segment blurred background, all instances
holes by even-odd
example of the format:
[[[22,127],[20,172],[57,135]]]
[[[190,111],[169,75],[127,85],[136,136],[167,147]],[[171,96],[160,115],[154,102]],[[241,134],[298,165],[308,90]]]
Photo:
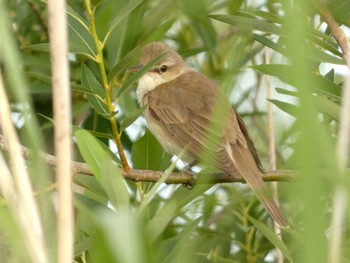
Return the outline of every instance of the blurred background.
[[[327,262],[331,262],[333,231],[337,226],[332,223],[334,207],[333,197],[340,187],[345,190],[338,249],[340,262],[350,262],[349,246],[350,242],[347,200],[349,193],[349,169],[340,169],[336,152],[341,116],[344,81],[350,70],[343,61],[341,50],[324,19],[324,14],[332,16],[348,39],[350,20],[350,0],[319,1],[237,0],[155,1],[129,0],[69,0],[67,4],[70,74],[72,94],[72,119],[75,160],[87,163],[95,175],[78,174],[74,175],[75,193],[75,262]],[[275,141],[276,165],[278,170],[294,170],[296,180],[278,183],[278,199],[292,227],[275,232],[272,220],[249,189],[242,184],[197,185],[191,190],[181,185],[169,185],[121,180],[119,154],[114,142],[116,134],[109,117],[114,114],[122,145],[131,168],[165,171],[175,159],[164,151],[148,130],[137,101],[135,91],[139,75],[130,73],[126,70],[136,64],[143,45],[153,41],[163,41],[180,53],[192,68],[205,74],[216,81],[247,125],[265,170],[271,169],[269,143],[272,136]],[[53,123],[50,57],[46,1],[34,0],[0,1],[0,67],[4,85],[11,108],[11,115],[22,144],[36,152],[40,150],[53,154]],[[36,155],[26,163],[40,211],[49,258],[55,258],[55,203],[56,199],[53,168]],[[0,262],[26,262],[30,251],[23,241],[19,222],[11,211],[8,202],[0,195]],[[274,135],[268,128],[267,104],[273,105]],[[98,152],[96,164],[92,162],[89,154]],[[4,150],[5,165],[11,162]],[[267,99],[267,89],[271,89],[271,98]],[[345,158],[349,165],[349,154]]]

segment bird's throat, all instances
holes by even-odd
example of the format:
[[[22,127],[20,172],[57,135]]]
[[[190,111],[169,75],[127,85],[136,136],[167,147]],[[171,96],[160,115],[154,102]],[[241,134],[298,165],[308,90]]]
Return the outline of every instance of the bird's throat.
[[[139,103],[142,106],[146,104],[146,100],[145,95],[149,92],[153,90],[160,85],[166,82],[167,81],[158,74],[154,73],[146,73],[146,74],[142,76],[139,80],[138,87],[136,92]]]

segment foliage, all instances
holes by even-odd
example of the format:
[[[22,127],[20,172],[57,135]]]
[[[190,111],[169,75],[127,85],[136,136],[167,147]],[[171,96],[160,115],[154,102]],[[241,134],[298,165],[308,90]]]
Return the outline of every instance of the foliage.
[[[349,180],[341,180],[337,166],[336,145],[341,107],[343,76],[338,65],[344,64],[338,45],[319,16],[317,3],[305,1],[248,1],[226,0],[176,1],[106,0],[67,1],[73,117],[76,159],[86,161],[95,176],[79,174],[74,177],[74,183],[80,189],[75,195],[76,222],[75,229],[75,262],[276,262],[276,248],[281,250],[286,262],[325,262],[329,253],[327,232],[331,230],[332,193],[338,185],[344,185],[350,195]],[[291,229],[282,230],[280,238],[274,233],[271,219],[249,190],[242,185],[197,185],[191,190],[185,187],[125,181],[120,173],[122,165],[115,148],[124,150],[132,167],[139,169],[150,169],[171,172],[175,165],[146,128],[134,92],[138,79],[143,72],[133,75],[126,70],[137,63],[137,58],[143,44],[159,40],[168,43],[180,52],[191,66],[216,80],[232,102],[247,124],[265,167],[268,161],[266,122],[265,76],[272,76],[273,99],[269,101],[277,107],[276,113],[277,155],[279,169],[300,169],[300,174],[296,182],[279,184],[280,203],[291,224]],[[51,78],[46,2],[38,0],[0,1],[0,65],[11,104],[21,142],[35,151],[53,152],[53,138]],[[46,166],[41,158],[37,157],[27,163],[37,194],[48,247],[55,258],[54,199],[52,168]],[[0,262],[24,262],[28,255],[18,232],[18,223],[10,212],[6,203],[2,202],[0,209]],[[350,0],[332,0],[328,7],[338,23],[350,27]],[[343,230],[342,260],[349,263],[349,218]],[[271,49],[271,63],[265,63],[266,48]],[[110,139],[122,142],[115,147]]]

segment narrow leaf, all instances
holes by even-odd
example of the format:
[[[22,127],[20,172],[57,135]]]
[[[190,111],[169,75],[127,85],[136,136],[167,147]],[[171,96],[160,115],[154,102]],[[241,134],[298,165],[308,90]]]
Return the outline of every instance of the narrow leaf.
[[[324,112],[326,113],[334,119],[338,121],[339,121],[340,116],[341,106],[332,101],[326,97],[324,96],[315,96],[316,105]]]
[[[152,60],[143,67],[138,71],[131,76],[124,84],[119,90],[117,96],[118,97],[127,90],[132,87],[131,85],[147,72],[150,69],[162,59],[166,54],[166,52],[158,57]]]
[[[124,19],[139,5],[144,1],[141,0],[132,0],[127,2],[120,11],[115,17],[112,22],[108,32],[107,33],[103,42],[104,43],[106,42],[111,32],[118,26],[120,22]]]
[[[91,105],[96,111],[98,113],[103,116],[107,117],[109,116],[109,112],[107,106],[102,98],[104,98],[104,92],[103,88],[99,82],[97,80],[89,68],[85,65],[82,66],[81,76],[81,80],[82,84],[85,88],[86,89],[90,90],[92,94],[86,94],[87,97]]]
[[[80,152],[94,174],[96,179],[105,191],[115,207],[122,208],[129,208],[129,196],[125,181],[121,174],[119,167],[113,161],[110,151],[109,151],[102,147],[100,142],[93,136],[85,130],[81,129],[76,131],[75,135]]]
[[[291,263],[292,261],[292,257],[290,252],[288,248],[278,237],[272,230],[263,223],[255,219],[248,215],[248,218],[249,220],[271,243],[281,250],[281,251],[285,258],[287,258]]]
[[[118,76],[121,72],[124,72],[133,66],[131,64],[136,56],[139,52],[141,48],[141,46],[139,46],[137,47],[131,51],[116,64],[111,70],[108,75],[108,80],[109,82],[112,81],[114,77]]]
[[[153,135],[147,129],[145,134],[133,144],[132,149],[132,160],[135,169],[159,170],[164,151],[159,143]]]
[[[68,44],[69,52],[76,54],[79,54],[87,56],[94,59],[93,55],[88,48],[80,43],[73,42],[69,41]],[[24,46],[24,48],[29,50],[41,52],[45,52],[49,53],[50,51],[49,43],[38,43],[40,44],[35,44]]]
[[[278,35],[285,35],[285,33],[283,29],[279,26],[270,22],[253,18],[243,17],[231,15],[210,15],[209,17],[216,20],[236,26],[243,28],[245,28],[251,30],[256,30],[264,32],[272,33]]]
[[[82,47],[82,51],[86,52],[90,55],[94,57],[95,57],[96,52],[94,43],[87,26],[74,18],[75,17],[68,17],[69,41],[69,42],[74,43],[79,47]]]
[[[84,159],[87,163],[89,167],[96,178],[98,182],[102,182],[102,161],[106,155],[106,150],[101,147],[100,144],[95,137],[91,135],[88,131],[81,129],[76,130],[74,134],[76,139],[79,150]]]
[[[139,116],[141,116],[144,111],[146,107],[146,105],[142,107],[137,109],[126,116],[121,123],[120,128],[120,132],[121,132],[131,125]]]
[[[261,72],[265,74],[277,77],[284,82],[292,86],[298,87],[298,81],[289,73],[294,71],[294,66],[290,65],[278,64],[263,64],[250,67]],[[336,95],[341,94],[341,88],[336,84],[330,81],[321,75],[317,75],[311,72],[310,71],[309,76],[311,80],[312,88],[316,90],[320,90],[324,91],[329,92]]]
[[[299,112],[299,108],[296,106],[292,104],[277,100],[269,100],[270,102],[274,104],[283,111],[289,114],[294,117],[297,117]]]
[[[211,185],[204,184],[202,185],[197,185],[194,189],[190,190],[183,187],[179,187],[174,193],[167,201],[164,206],[160,209],[148,223],[146,227],[147,231],[150,235],[151,240],[153,241],[157,240],[164,230],[169,223],[178,215],[178,211],[188,204],[195,200],[199,196],[209,189]]]

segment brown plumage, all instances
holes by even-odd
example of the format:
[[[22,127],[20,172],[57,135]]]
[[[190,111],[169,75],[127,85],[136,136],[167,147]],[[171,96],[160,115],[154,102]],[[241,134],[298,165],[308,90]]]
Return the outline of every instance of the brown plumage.
[[[287,228],[288,224],[279,208],[268,193],[267,189],[262,179],[261,165],[253,143],[249,135],[247,128],[240,117],[232,108],[228,101],[220,91],[217,85],[203,74],[190,70],[178,54],[160,42],[156,42],[145,47],[140,59],[141,66],[159,56],[166,53],[163,59],[151,70],[140,79],[137,93],[140,105],[147,105],[145,115],[151,131],[167,151],[174,154],[178,154],[186,149],[183,159],[188,162],[202,158],[214,164],[223,171],[229,174],[234,174],[237,170],[255,193],[260,201],[280,226]]]

